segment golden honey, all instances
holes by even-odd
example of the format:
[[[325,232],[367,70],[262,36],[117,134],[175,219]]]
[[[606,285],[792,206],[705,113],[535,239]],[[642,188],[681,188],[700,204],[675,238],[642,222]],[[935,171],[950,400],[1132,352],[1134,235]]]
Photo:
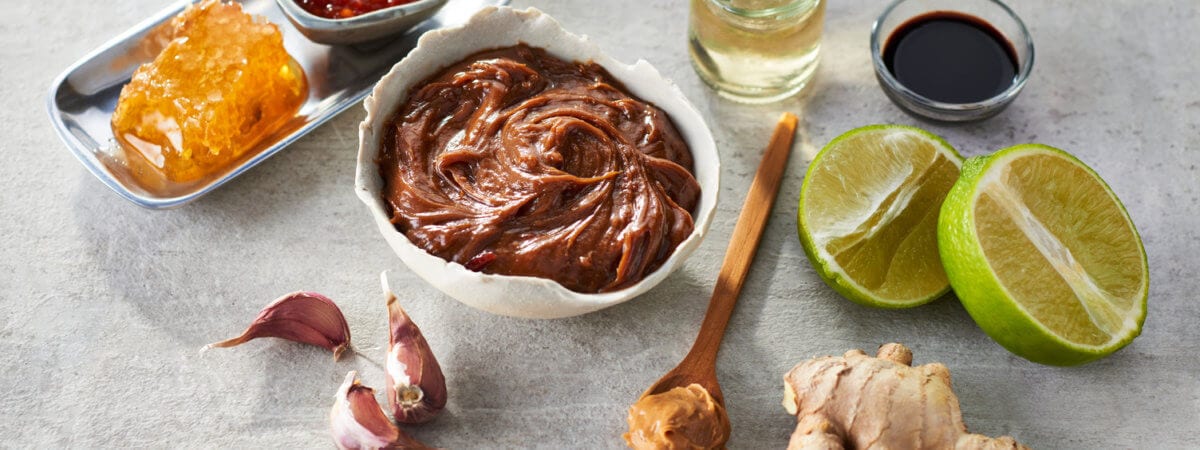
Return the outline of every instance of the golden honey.
[[[239,4],[209,0],[188,8],[169,23],[171,40],[153,62],[141,66],[122,91],[111,121],[114,135],[125,151],[126,159],[137,178],[144,183],[189,182],[223,170],[294,116],[308,94],[304,72],[286,52],[279,29],[264,19],[245,13]]]

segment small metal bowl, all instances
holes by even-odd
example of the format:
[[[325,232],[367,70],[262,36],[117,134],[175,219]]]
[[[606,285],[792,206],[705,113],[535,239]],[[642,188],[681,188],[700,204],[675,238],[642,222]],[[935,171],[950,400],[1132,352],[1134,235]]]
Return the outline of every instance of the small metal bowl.
[[[330,19],[317,16],[305,10],[294,0],[275,0],[287,18],[301,33],[313,42],[332,45],[353,44],[370,41],[401,33],[413,27],[434,15],[449,0],[420,0],[410,3],[391,7],[344,19]]]
[[[888,97],[905,111],[919,117],[946,122],[965,122],[981,120],[994,116],[1010,104],[1022,90],[1032,70],[1034,59],[1034,48],[1032,39],[1022,20],[1006,5],[997,0],[895,0],[889,5],[872,25],[870,40],[871,56],[877,80]],[[882,52],[887,40],[895,30],[914,17],[936,11],[954,11],[977,17],[990,24],[1006,38],[1016,52],[1018,69],[1013,84],[1006,90],[988,99],[972,103],[953,103],[941,102],[921,95],[902,85],[887,68],[882,57]]]

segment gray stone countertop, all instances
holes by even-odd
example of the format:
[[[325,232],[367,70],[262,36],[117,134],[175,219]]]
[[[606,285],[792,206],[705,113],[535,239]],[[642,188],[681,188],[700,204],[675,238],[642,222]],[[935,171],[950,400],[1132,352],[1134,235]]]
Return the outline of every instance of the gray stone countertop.
[[[815,83],[804,97],[758,108],[721,101],[697,79],[687,61],[685,42],[687,2],[680,0],[515,0],[517,6],[538,6],[623,61],[646,59],[678,84],[708,120],[723,156],[721,202],[708,238],[682,269],[646,295],[611,309],[561,321],[518,320],[486,314],[449,299],[413,275],[388,248],[352,191],[360,107],[351,109],[253,170],[193,204],[170,211],[147,211],[118,197],[85,171],[53,133],[43,99],[52,78],[82,55],[166,5],[166,0],[103,2],[51,0],[3,3],[8,18],[0,28],[0,149],[0,344],[6,353],[0,368],[0,447],[331,448],[327,416],[335,390],[349,369],[361,371],[368,385],[381,386],[386,315],[376,280],[384,268],[437,352],[447,375],[451,399],[445,416],[409,432],[431,444],[448,448],[621,448],[625,407],[685,354],[700,321],[737,213],[776,117],[785,110],[802,116],[801,131],[778,200],[720,355],[719,372],[733,426],[731,449],[784,448],[795,421],[780,408],[782,373],[805,358],[898,341],[913,347],[917,363],[940,361],[949,366],[971,432],[1012,435],[1034,448],[1200,448],[1200,315],[1196,296],[1200,289],[1200,75],[1200,19],[1193,1],[1012,1],[1036,39],[1037,61],[1027,89],[1011,108],[992,120],[960,127],[920,123],[894,107],[877,86],[868,57],[868,28],[885,1],[834,0],[827,11],[824,54]],[[795,229],[796,204],[805,169],[818,148],[847,129],[871,123],[916,124],[941,135],[969,157],[1027,141],[1063,147],[1091,165],[1123,200],[1143,236],[1152,271],[1149,312],[1141,338],[1106,359],[1079,367],[1057,368],[1026,362],[989,340],[952,296],[913,310],[889,311],[864,308],[839,297],[817,277],[802,251]],[[342,304],[361,355],[333,362],[325,350],[278,340],[258,340],[235,349],[197,353],[204,344],[238,333],[263,305],[283,293],[302,289],[323,292]]]

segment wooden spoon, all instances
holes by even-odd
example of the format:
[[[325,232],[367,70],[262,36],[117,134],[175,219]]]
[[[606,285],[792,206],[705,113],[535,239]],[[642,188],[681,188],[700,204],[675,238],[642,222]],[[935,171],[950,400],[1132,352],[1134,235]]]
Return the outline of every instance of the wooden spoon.
[[[724,406],[723,398],[715,371],[717,354],[725,331],[754,256],[770,211],[776,196],[792,145],[798,119],[795,115],[785,112],[778,123],[753,180],[732,235],[704,320],[692,348],[682,361],[643,393],[641,398],[696,383],[705,388],[720,405]]]

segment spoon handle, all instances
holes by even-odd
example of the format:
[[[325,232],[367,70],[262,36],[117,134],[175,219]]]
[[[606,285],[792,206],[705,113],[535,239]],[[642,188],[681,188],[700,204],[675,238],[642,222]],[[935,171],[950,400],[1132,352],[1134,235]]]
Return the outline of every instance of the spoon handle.
[[[725,331],[753,259],[771,209],[780,187],[782,176],[787,164],[798,120],[795,115],[785,112],[779,120],[753,180],[732,234],[705,317],[695,342],[681,365],[690,363],[694,367],[715,370],[716,357]]]

